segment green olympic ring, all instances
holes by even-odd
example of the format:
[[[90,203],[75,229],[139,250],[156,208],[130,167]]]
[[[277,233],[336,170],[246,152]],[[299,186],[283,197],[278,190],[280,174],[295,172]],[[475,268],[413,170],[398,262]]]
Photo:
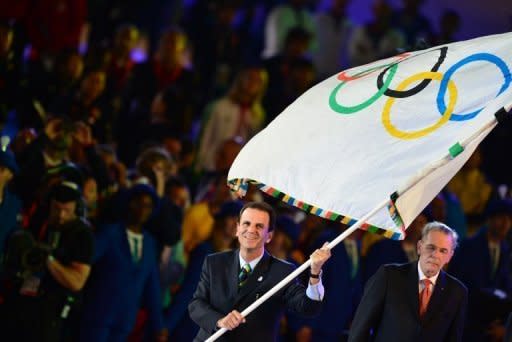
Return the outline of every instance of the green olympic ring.
[[[357,105],[353,106],[344,106],[339,104],[336,100],[336,96],[338,92],[348,81],[342,82],[338,85],[335,88],[331,93],[329,99],[329,104],[332,109],[337,112],[343,114],[352,114],[361,110],[373,104],[388,88],[398,68],[398,63],[393,63],[389,70],[389,75],[387,76],[383,85],[375,94],[365,101]],[[353,76],[355,78],[360,75],[364,73],[368,73],[370,70],[365,70]],[[384,65],[371,69],[375,69],[384,68],[389,65]]]

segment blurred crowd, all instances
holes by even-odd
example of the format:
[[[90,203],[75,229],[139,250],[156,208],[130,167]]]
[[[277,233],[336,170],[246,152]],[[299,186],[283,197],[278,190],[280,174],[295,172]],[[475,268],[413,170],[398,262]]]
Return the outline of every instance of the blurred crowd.
[[[402,0],[402,8],[393,8],[386,0],[373,0],[371,21],[357,26],[347,15],[348,0],[325,0],[322,7],[309,0],[154,0],[150,1],[20,0],[0,2],[0,255],[3,261],[0,292],[0,315],[8,333],[44,341],[146,340],[191,341],[199,328],[188,317],[187,306],[199,280],[202,262],[207,254],[236,247],[236,223],[241,205],[225,184],[230,165],[245,143],[312,85],[344,69],[412,50],[454,41],[462,20],[455,10],[446,10],[435,26],[421,13],[422,0]],[[322,275],[327,292],[321,316],[307,320],[288,314],[282,321],[282,341],[343,341],[366,281],[382,263],[416,260],[416,245],[422,226],[431,219],[447,223],[464,239],[448,269],[470,288],[468,339],[496,341],[504,332],[505,319],[512,308],[511,239],[512,213],[512,163],[505,153],[512,136],[512,125],[509,119],[498,126],[450,183],[412,224],[404,241],[392,241],[358,231],[337,246]],[[326,240],[331,240],[347,227],[296,210],[251,188],[244,200],[269,201],[280,213],[276,232],[267,249],[274,255],[300,265]]]

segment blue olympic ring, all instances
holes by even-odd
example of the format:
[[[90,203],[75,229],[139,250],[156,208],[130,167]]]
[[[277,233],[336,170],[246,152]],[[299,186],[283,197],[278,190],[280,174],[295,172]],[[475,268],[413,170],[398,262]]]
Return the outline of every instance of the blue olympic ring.
[[[440,87],[437,98],[437,105],[440,113],[444,113],[446,110],[446,105],[444,99],[451,76],[461,67],[469,63],[477,61],[487,61],[496,65],[504,75],[504,82],[497,95],[499,95],[509,87],[512,79],[510,70],[502,59],[494,55],[487,53],[477,53],[463,59],[450,67],[444,74],[444,76],[440,84]],[[462,121],[469,120],[478,115],[483,108],[481,108],[473,112],[464,114],[452,114],[450,120],[453,121]]]

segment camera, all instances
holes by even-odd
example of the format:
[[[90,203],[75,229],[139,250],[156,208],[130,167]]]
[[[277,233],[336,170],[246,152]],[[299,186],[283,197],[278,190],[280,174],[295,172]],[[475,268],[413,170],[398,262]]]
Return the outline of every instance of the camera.
[[[8,274],[17,278],[25,279],[31,275],[38,273],[44,273],[46,270],[46,261],[48,257],[52,252],[54,248],[46,243],[36,241],[30,232],[23,230],[18,230],[13,233],[10,238],[8,244],[4,262],[4,271]]]

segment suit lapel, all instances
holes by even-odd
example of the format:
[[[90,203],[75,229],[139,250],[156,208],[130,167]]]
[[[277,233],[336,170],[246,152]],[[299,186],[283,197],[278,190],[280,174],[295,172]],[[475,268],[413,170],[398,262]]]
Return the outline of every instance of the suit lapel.
[[[412,314],[419,320],[419,279],[418,271],[417,270],[418,264],[419,263],[415,262],[410,264],[409,272],[407,278],[408,287],[407,285],[408,297],[409,305],[412,311]]]
[[[233,256],[231,259],[231,265],[227,265],[228,279],[229,279],[228,284],[228,291],[230,298],[234,298],[233,302],[236,301],[238,294],[238,276],[240,269],[239,249],[233,252]]]
[[[271,256],[265,251],[263,256],[256,266],[253,272],[251,273],[246,282],[238,292],[235,302],[235,306],[243,299],[249,294],[256,290],[263,282],[265,278],[270,265],[271,260]],[[238,280],[238,273],[236,279]],[[240,267],[238,264],[238,270]],[[238,281],[236,286],[238,287]]]

